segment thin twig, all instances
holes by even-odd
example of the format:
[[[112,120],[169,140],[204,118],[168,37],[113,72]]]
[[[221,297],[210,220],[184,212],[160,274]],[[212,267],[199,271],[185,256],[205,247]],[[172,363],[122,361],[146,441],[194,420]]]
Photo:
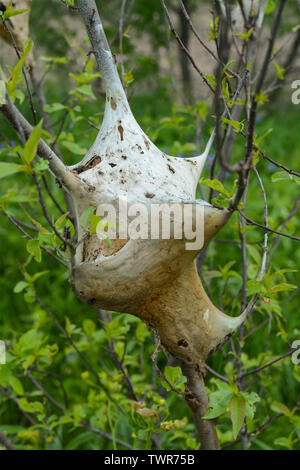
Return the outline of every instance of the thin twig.
[[[274,233],[281,236],[289,238],[293,240],[300,241],[300,238],[285,233],[279,232],[270,228],[271,227],[266,227],[266,226],[256,222],[244,215],[239,210],[240,215],[248,222],[248,224],[257,226],[269,232]]]
[[[284,354],[277,358],[271,361],[263,366],[257,368],[247,372],[242,373],[239,378],[243,378],[250,375],[256,374],[267,368],[280,361],[290,356],[294,353],[298,353],[296,352],[300,351],[300,348],[296,348],[298,349],[293,349]]]
[[[175,28],[169,13],[164,1],[165,0],[160,0],[166,16],[168,22],[171,30],[176,40],[180,46],[182,48],[189,59],[192,65],[201,77],[204,82],[209,88],[212,92],[214,94],[215,94],[215,90],[214,89],[201,71],[196,64],[188,49],[186,48],[175,29]]]

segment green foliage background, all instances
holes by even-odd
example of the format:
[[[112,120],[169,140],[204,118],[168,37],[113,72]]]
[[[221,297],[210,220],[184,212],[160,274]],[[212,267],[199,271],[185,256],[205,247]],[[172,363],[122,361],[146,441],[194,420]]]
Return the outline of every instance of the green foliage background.
[[[124,449],[119,439],[135,449],[151,449],[153,439],[160,439],[162,449],[194,449],[198,447],[191,415],[182,397],[168,389],[168,385],[157,376],[151,359],[154,349],[154,335],[136,317],[110,312],[110,322],[102,323],[96,311],[78,301],[70,289],[68,270],[39,249],[39,245],[62,249],[61,242],[47,226],[38,203],[37,192],[29,172],[1,178],[0,201],[1,206],[0,247],[0,338],[7,344],[7,365],[0,365],[0,432],[5,432],[18,449]],[[51,118],[57,133],[63,117],[66,121],[58,140],[67,164],[76,163],[93,142],[99,126],[104,110],[101,81],[97,76],[92,56],[86,57],[89,47],[86,37],[80,43],[69,20],[71,13],[56,1],[35,4],[31,16],[32,37],[43,57],[41,77],[46,70],[45,89]],[[132,110],[141,126],[157,145],[170,154],[189,156],[198,151],[195,141],[196,120],[200,120],[202,149],[213,125],[211,102],[182,105],[174,92],[170,75],[160,69],[155,53],[157,47],[167,47],[168,34],[158,0],[150,3],[137,1],[133,11],[130,30],[124,35],[125,70]],[[254,279],[261,263],[263,230],[247,225],[248,295],[258,291],[260,299],[246,326],[241,359],[243,371],[250,371],[289,351],[292,341],[300,339],[299,320],[299,295],[292,296],[299,284],[300,243],[282,237],[263,282],[258,287]],[[256,375],[246,377],[244,391],[247,404],[247,426],[251,432],[250,449],[300,448],[299,369],[288,357]],[[209,247],[202,275],[215,304],[231,315],[239,315],[242,270],[239,217],[235,215]],[[256,131],[259,137],[270,129],[274,131],[263,140],[262,148],[267,155],[291,168],[299,169],[299,106],[291,105],[289,84],[275,98],[261,106]],[[230,400],[237,394],[236,383],[237,362],[230,343],[208,360],[209,366],[229,379],[229,385],[208,374],[206,381],[212,405],[211,417],[218,416],[218,434],[223,447],[239,449],[241,445],[230,417]],[[299,192],[299,182],[265,160],[258,160],[257,167],[267,193],[270,227],[275,229],[289,214]],[[32,223],[28,214],[45,228],[44,236],[31,250],[22,234],[8,220],[7,215]],[[263,199],[258,181],[252,173],[246,210],[248,217],[263,224]],[[0,152],[1,161],[19,163],[20,146],[14,133],[1,116],[1,131],[12,146],[8,148],[5,138]],[[157,364],[177,389],[184,390],[183,379],[177,366],[160,353]],[[112,348],[131,379],[136,396],[144,405],[137,405],[128,394],[121,371],[116,368],[110,353]],[[103,9],[109,40],[115,36],[118,26],[111,19],[111,13],[121,3],[115,1]],[[137,54],[133,38],[138,39],[146,32],[150,37],[151,54]],[[21,79],[18,85],[17,105],[30,120],[30,112]],[[299,237],[300,219],[298,214],[285,224],[284,231]],[[50,175],[45,172],[48,183],[60,204],[64,204],[62,193]],[[244,152],[244,140],[238,136],[232,159],[238,160]],[[61,215],[48,196],[47,207],[55,222]],[[224,183],[225,189],[231,193],[235,177],[228,175]],[[209,162],[202,176],[209,179]],[[209,189],[202,185],[202,196],[207,197]],[[288,30],[292,26],[287,19],[282,30]],[[97,434],[97,429],[108,433],[109,437]],[[274,242],[275,235],[269,235],[269,246]],[[45,16],[56,20],[44,24]],[[37,293],[47,311],[36,300]],[[118,38],[113,50],[118,54]],[[99,383],[110,393],[110,400]],[[59,229],[63,233],[64,220]],[[262,323],[262,327],[251,334]]]

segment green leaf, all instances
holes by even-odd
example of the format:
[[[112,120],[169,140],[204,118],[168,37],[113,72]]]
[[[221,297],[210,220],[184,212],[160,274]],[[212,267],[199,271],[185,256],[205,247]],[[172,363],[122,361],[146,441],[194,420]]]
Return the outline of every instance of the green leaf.
[[[16,191],[12,189],[7,192],[4,196],[0,196],[0,205],[1,203],[1,202],[12,203],[18,203],[16,202],[22,203],[27,202],[32,203],[36,201],[36,197],[33,195],[26,195],[21,193],[17,193]]]
[[[296,285],[292,285],[287,283],[282,283],[275,285],[270,288],[268,292],[271,294],[278,292],[289,291],[296,289],[297,287]]]
[[[254,259],[257,265],[260,265],[261,261],[261,256],[259,252],[256,247],[252,246],[254,245],[247,244],[246,246],[247,250],[252,258]]]
[[[23,281],[19,281],[14,288],[13,292],[15,293],[19,293],[21,292],[29,285],[28,282]]]
[[[24,430],[25,428],[21,426],[15,425],[9,425],[3,424],[5,425],[0,425],[0,432],[3,432],[7,434],[16,434],[19,432]]]
[[[40,59],[41,61],[48,62],[55,64],[64,64],[69,62],[69,59],[66,57],[49,57],[41,56]]]
[[[216,86],[216,80],[214,76],[208,75],[206,73],[205,77],[207,80],[213,87],[214,89]]]
[[[65,322],[65,329],[69,337],[71,337],[72,329],[72,325],[68,317],[66,317]]]
[[[10,378],[12,373],[11,370],[10,366],[7,364],[1,364],[0,367],[0,384],[3,386],[7,386],[9,383]]]
[[[278,78],[280,79],[278,80],[284,80],[285,74],[286,69],[284,68],[282,68],[278,65],[280,64],[274,63],[274,65],[276,69]]]
[[[42,129],[42,125],[43,121],[41,120],[38,125],[34,127],[25,145],[23,159],[26,164],[29,165],[35,156],[37,151],[39,141],[41,137]]]
[[[223,194],[219,193],[217,196],[212,199],[212,203],[217,206],[224,207],[228,207],[229,205],[230,200],[225,196]]]
[[[35,281],[49,272],[50,271],[46,270],[44,271],[38,272],[36,273],[32,276],[31,276],[30,280],[32,283],[35,282]]]
[[[37,413],[35,412],[42,414],[44,413],[44,409],[42,403],[38,402],[30,402],[26,399],[28,398],[21,398],[18,400],[18,404],[21,409],[29,413]]]
[[[90,73],[84,72],[77,76],[75,74],[71,73],[68,75],[72,78],[77,82],[77,85],[89,84],[90,83],[97,78],[101,77],[100,76],[100,73]],[[77,90],[79,89],[78,87]]]
[[[88,228],[90,215],[94,213],[96,209],[96,207],[92,206],[90,206],[82,213],[79,219],[80,224],[83,228],[87,229]]]
[[[282,403],[278,402],[279,401],[274,401],[271,405],[271,409],[276,413],[281,413],[285,415],[286,417],[290,417],[291,416],[291,412],[287,406]]]
[[[8,11],[8,9],[4,12],[3,19],[5,20],[11,17],[16,16],[29,11],[29,9],[14,10]]]
[[[223,74],[234,62],[235,64],[236,60],[231,60],[231,61],[227,63],[225,67],[223,69]]]
[[[264,103],[269,102],[269,100],[265,93],[264,94],[263,90],[259,90],[261,91],[256,95],[256,100],[257,104],[261,104]]]
[[[84,332],[89,336],[92,336],[92,334],[96,329],[96,325],[94,321],[90,319],[84,319],[82,324]]]
[[[14,174],[23,170],[22,165],[17,164],[13,163],[5,162],[0,162],[0,178],[1,178]]]
[[[8,92],[13,102],[15,100],[16,96],[15,92],[17,84],[21,81],[22,75],[23,66],[26,59],[33,46],[33,41],[30,39],[25,42],[24,49],[23,53],[22,53],[21,57],[16,65],[13,70],[10,79],[6,85],[7,89]]]
[[[23,369],[27,372],[28,368],[34,363],[36,358],[35,355],[31,354],[27,356],[26,357],[22,364]]]
[[[207,104],[205,102],[199,101],[196,104],[197,112],[198,110],[198,115],[200,119],[204,119],[206,117],[208,110]]]
[[[75,154],[82,155],[86,153],[86,148],[82,147],[74,142],[71,142],[66,140],[61,142],[63,146],[73,153]]]
[[[23,396],[24,395],[24,391],[23,386],[21,382],[17,377],[11,376],[9,379],[9,383],[15,393],[19,396]]]
[[[12,0],[10,0],[9,5],[8,5],[3,13],[1,11],[1,15],[3,19],[3,21],[5,21],[9,18],[23,13],[29,11],[29,9],[25,9],[17,10],[14,9],[14,5],[12,4]]]
[[[231,195],[224,187],[222,183],[218,180],[214,179],[207,179],[201,178],[200,180],[200,184],[203,184],[215,190],[228,197],[232,196]]]
[[[49,162],[46,160],[41,159],[35,164],[34,168],[35,172],[41,172],[47,170],[49,167]]]
[[[18,342],[18,347],[21,352],[29,351],[34,350],[39,347],[42,341],[40,336],[36,330],[35,329],[31,329],[25,333],[21,336]]]
[[[278,171],[272,175],[272,182],[285,181],[290,180],[294,181],[299,184],[300,184],[300,178],[297,177],[288,173],[285,171]]]
[[[280,446],[286,448],[290,450],[292,449],[292,443],[290,438],[282,437],[280,437],[274,440],[274,444],[277,446]]]
[[[222,121],[227,124],[233,127],[233,128],[235,132],[239,132],[243,130],[244,124],[241,122],[234,120],[230,120],[224,117],[222,117]]]
[[[149,331],[147,327],[144,323],[140,321],[136,329],[136,337],[137,341],[144,342],[147,336],[148,337],[149,335]]]
[[[32,303],[34,302],[36,297],[34,288],[30,286],[26,291],[24,295],[24,298],[27,303]]]
[[[248,43],[249,40],[253,32],[254,28],[252,28],[246,33],[239,33],[235,34],[235,36],[243,38],[246,43]]]
[[[56,224],[54,224],[57,229],[60,229],[62,226],[65,220],[69,213],[70,212],[67,212],[65,213],[61,216],[59,218],[55,223]]]
[[[165,376],[169,382],[173,385],[174,388],[182,388],[183,384],[186,382],[186,378],[182,375],[182,372],[180,367],[176,367],[166,366],[164,372]],[[165,382],[163,382],[163,386],[167,391],[171,390],[170,386]]]
[[[244,392],[241,394],[245,397],[246,401],[246,416],[247,420],[251,421],[254,417],[256,407],[254,405],[260,401],[260,399],[259,395],[254,392],[246,393],[248,392]]]
[[[227,411],[229,407],[230,401],[234,393],[230,390],[219,390],[209,393],[209,409],[203,417],[205,419],[213,419],[218,417],[222,415]]]
[[[31,254],[37,262],[41,262],[42,256],[41,251],[38,240],[28,240],[27,245],[26,243],[26,248],[29,254]]]
[[[209,26],[210,32],[208,33],[209,41],[216,40],[218,36],[220,19],[218,15],[217,17],[213,18],[210,18],[209,22]]]
[[[101,227],[101,228],[99,227],[100,231],[102,228],[104,229],[106,225],[104,220],[104,227],[102,227],[102,226],[101,221],[102,223],[102,221],[101,217],[96,215],[92,213],[89,217],[90,227],[90,234],[93,235],[97,233],[97,228],[98,224],[101,224]]]
[[[231,100],[229,86],[228,81],[226,76],[222,81],[222,92],[226,100],[227,105],[230,107],[231,107]],[[228,121],[230,122],[229,119]]]
[[[271,128],[267,130],[264,134],[259,137],[258,138],[255,134],[254,140],[254,142],[259,148],[259,145],[263,139],[264,139],[273,132],[273,128]]]
[[[266,289],[264,285],[259,281],[255,280],[248,280],[247,285],[247,294],[248,296],[252,296],[254,294],[264,294],[266,293]]]
[[[266,11],[266,13],[267,15],[273,12],[274,8],[275,9],[278,2],[278,0],[268,0]]]
[[[244,397],[240,394],[233,396],[230,401],[230,413],[233,429],[233,438],[236,439],[240,430],[244,423],[244,421],[246,414],[246,401]]]
[[[123,77],[123,80],[124,78],[126,89],[134,80],[134,79],[133,75],[131,71],[130,71],[126,73],[125,73]]]
[[[66,108],[63,104],[59,103],[54,103],[50,105],[48,104],[44,106],[44,111],[46,111],[48,113],[52,113],[60,111],[66,109]]]
[[[69,450],[82,449],[83,445],[87,445],[90,446],[94,439],[94,436],[92,432],[88,431],[81,433],[76,436],[68,442],[64,448],[65,450]]]
[[[91,85],[82,85],[78,87],[77,86],[76,91],[84,95],[88,96],[94,100],[96,99],[96,98],[92,90]]]

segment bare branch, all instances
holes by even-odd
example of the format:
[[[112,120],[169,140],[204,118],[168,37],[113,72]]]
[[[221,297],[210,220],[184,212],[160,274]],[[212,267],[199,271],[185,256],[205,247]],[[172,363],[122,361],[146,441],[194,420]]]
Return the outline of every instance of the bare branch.
[[[245,377],[251,375],[256,374],[267,368],[280,361],[288,357],[294,353],[295,352],[300,351],[300,348],[296,348],[298,349],[293,349],[284,354],[277,358],[262,366],[247,372],[245,372],[239,377]]]
[[[291,175],[292,175],[296,176],[300,178],[300,173],[297,172],[292,169],[290,169],[282,164],[278,162],[275,161],[266,155],[263,151],[259,150],[262,157],[267,160],[275,166],[285,171]],[[257,149],[257,147],[254,148]]]
[[[280,232],[277,231],[265,226],[254,221],[241,213],[241,211],[239,211],[240,214],[250,225],[254,225],[272,233],[274,233],[281,236],[289,238],[293,240],[300,241],[300,238],[287,234]]]

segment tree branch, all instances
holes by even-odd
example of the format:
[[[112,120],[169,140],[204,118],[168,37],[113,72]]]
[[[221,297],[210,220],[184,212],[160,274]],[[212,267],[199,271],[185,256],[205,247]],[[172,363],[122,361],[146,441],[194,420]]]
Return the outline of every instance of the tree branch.
[[[73,173],[68,169],[48,145],[41,139],[40,140],[38,146],[38,153],[40,157],[48,161],[50,170],[62,185],[71,191],[79,188],[79,185],[83,185],[88,187],[88,185],[81,180]],[[10,100],[7,94],[6,98],[6,102],[0,105],[0,111],[3,115],[17,132],[23,141],[28,138],[33,129],[31,125]]]
[[[240,376],[240,378],[255,374],[256,374],[267,368],[280,361],[288,357],[294,353],[295,352],[299,351],[300,348],[296,349],[293,349],[284,354],[277,358],[262,366],[247,372],[242,373]]]
[[[204,383],[203,377],[196,365],[191,365],[181,362],[181,368],[183,373],[187,379],[187,392],[185,397],[187,402],[193,413],[195,423],[201,444],[201,450],[219,450],[220,446],[216,432],[215,421],[208,419],[202,419],[208,410],[209,406],[209,402]]]
[[[0,444],[2,444],[3,445],[5,449],[10,450],[16,450],[16,448],[14,446],[6,436],[5,434],[1,432],[0,435]]]
[[[94,54],[98,65],[98,67],[103,79],[107,94],[110,90],[111,93],[118,91],[125,95],[117,69],[115,61],[110,49],[103,27],[96,4],[94,0],[78,0],[78,7],[86,28],[90,40],[92,45]]]
[[[268,227],[258,223],[249,218],[241,213],[241,211],[239,211],[240,215],[245,219],[248,224],[257,226],[269,232],[274,233],[281,236],[289,238],[293,240],[300,241],[300,238],[274,230]]]

